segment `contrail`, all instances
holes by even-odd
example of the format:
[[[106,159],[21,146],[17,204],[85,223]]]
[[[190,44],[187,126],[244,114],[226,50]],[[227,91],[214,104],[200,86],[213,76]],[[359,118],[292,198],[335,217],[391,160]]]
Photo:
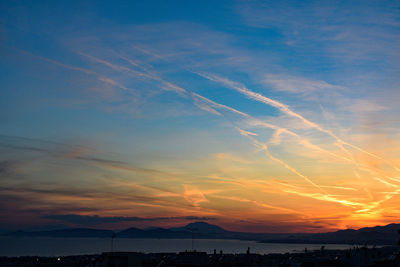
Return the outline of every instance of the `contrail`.
[[[260,121],[245,113],[228,106],[213,101],[207,98],[165,80],[147,68],[133,61],[128,61],[128,58],[123,58],[132,65],[137,67],[145,72],[139,71],[123,66],[117,65],[96,57],[80,53],[82,55],[98,63],[105,65],[114,70],[131,74],[159,82],[164,90],[172,90],[179,94],[191,97],[195,103],[197,102],[203,104],[203,109],[217,115],[222,115],[214,108],[226,110],[239,115],[250,120],[256,121],[258,124],[275,130],[274,138],[278,139],[280,134],[285,133],[297,138],[301,144],[306,147],[324,152],[347,161],[356,163],[354,159],[350,159],[336,154],[311,143],[310,141],[287,129],[265,122]],[[197,73],[201,76],[214,81],[222,83],[254,100],[259,101],[274,107],[291,116],[299,119],[308,126],[316,129],[327,134],[335,139],[338,146],[350,155],[349,151],[343,147],[344,144],[373,157],[386,161],[382,158],[376,155],[344,141],[330,131],[323,128],[317,124],[292,111],[288,106],[279,102],[252,91],[240,84],[215,76]],[[350,201],[337,199],[327,194],[322,187],[329,188],[325,186],[318,185],[289,165],[271,154],[266,145],[260,143],[252,137],[256,134],[241,129],[240,133],[256,141],[257,145],[262,147],[266,154],[274,161],[280,164],[308,182],[325,194],[310,194],[315,198],[335,202],[351,206],[357,206],[361,204]],[[32,54],[24,50],[20,51],[63,68],[68,69],[95,76],[98,80],[108,84],[116,86],[125,90],[129,89],[124,86],[109,78],[100,75],[92,70],[69,65],[50,59]],[[399,190],[391,192],[382,199],[378,201],[373,202],[369,205],[365,204],[366,209],[358,211],[361,212],[375,208],[395,195],[399,193]],[[398,186],[380,178],[379,181],[389,186],[398,188]],[[369,169],[362,169],[375,174],[379,172]],[[400,182],[395,178],[385,176],[395,182]],[[399,168],[393,166],[398,170]],[[305,196],[307,194],[301,193]]]
[[[371,210],[376,208],[384,202],[385,202],[393,198],[394,196],[399,194],[400,193],[400,189],[399,189],[392,192],[391,192],[382,199],[378,201],[372,202],[371,204],[367,205],[366,204],[366,208],[359,210],[355,211],[358,213],[361,213],[370,212]]]
[[[339,158],[343,160],[348,162],[352,162],[352,160],[346,157],[344,157],[335,153],[331,152],[316,145],[311,143],[308,139],[302,137],[296,133],[288,129],[284,128],[256,119],[253,118],[253,120],[251,124],[265,127],[273,129],[277,130],[276,131],[273,137],[281,133],[286,133],[292,136],[297,138],[299,140],[299,144],[301,144],[306,147],[323,152],[337,158]],[[272,141],[274,140],[273,138]]]
[[[53,64],[64,68],[73,70],[81,72],[88,74],[95,74],[97,73],[89,69],[74,66],[65,64],[52,59],[51,59],[41,56],[33,54],[31,52],[21,49],[13,47],[13,48],[21,53],[34,57]]]
[[[144,73],[137,71],[133,70],[130,68],[111,63],[107,61],[87,54],[82,52],[78,52],[78,54],[86,57],[98,63],[104,64],[105,65],[117,71],[122,71],[132,73],[136,75],[141,76],[147,77],[148,75]]]
[[[147,74],[141,71],[134,70],[130,68],[112,63],[107,61],[103,59],[98,58],[94,56],[83,53],[79,53],[79,54],[88,58],[95,62],[102,64],[108,67],[117,71],[121,71],[127,73],[133,74],[136,76],[142,77],[159,82],[164,86],[161,87],[165,90],[169,90],[174,91],[180,94],[189,94],[189,91],[181,87],[169,82],[154,74],[147,70],[146,69]],[[133,66],[137,66],[137,63],[129,62],[129,63],[135,65]]]
[[[242,135],[250,138],[253,142],[257,146],[262,148],[271,159],[277,162],[297,175],[301,177],[307,181],[309,183],[321,191],[325,193],[327,192],[307,177],[299,172],[294,168],[289,165],[283,161],[273,156],[265,145],[261,144],[256,140],[252,137],[257,135],[257,134],[247,131],[244,130],[238,127],[235,127],[239,132]],[[195,96],[200,98],[218,107],[223,108],[249,118],[251,116],[247,114],[239,111],[237,111],[237,110],[227,106],[217,103],[199,95],[195,93],[193,93]],[[280,127],[270,125],[274,128],[278,128]]]
[[[329,151],[311,143],[310,141],[287,129],[253,118],[249,115],[232,108],[228,106],[217,103],[209,99],[166,81],[153,72],[144,67],[140,64],[126,57],[119,55],[119,57],[125,60],[133,66],[138,67],[147,72],[151,79],[158,81],[180,93],[188,93],[193,97],[207,102],[216,107],[228,110],[247,118],[252,118],[256,125],[261,125],[276,130],[276,133],[286,133],[299,138],[301,144],[305,146],[325,153],[348,162],[352,162],[352,160]],[[280,109],[288,114],[305,120],[311,126],[332,136],[336,139],[344,144],[347,144],[331,132],[323,129],[316,124],[306,119],[300,115],[290,110],[290,108],[286,105],[253,92],[246,88],[240,90],[247,92],[246,94],[250,92],[260,98],[264,98],[268,100],[266,103]],[[235,82],[222,78],[216,76],[212,76],[200,73],[195,73],[201,76],[218,82],[217,78],[223,79],[223,82],[240,89],[243,86]],[[105,63],[104,60],[98,59],[92,56],[89,57],[96,59],[99,62],[104,63],[115,68],[125,70],[127,67],[118,67],[111,63]],[[208,108],[210,107],[198,106],[206,111],[219,115],[221,115],[213,109]]]
[[[319,146],[313,144],[308,140],[286,129],[264,122],[263,121],[263,126],[276,130],[273,136],[270,140],[271,143],[275,142],[280,143],[280,133],[286,133],[296,137],[299,139],[299,143],[306,147],[317,150],[348,162],[352,162],[356,167],[360,169],[359,165],[349,151],[342,146],[347,145],[366,154],[384,161],[390,165],[398,171],[400,171],[400,169],[381,157],[362,149],[341,139],[332,132],[323,128],[317,124],[310,121],[299,114],[293,111],[286,105],[257,93],[253,92],[241,84],[215,75],[195,72],[194,73],[208,79],[225,84],[245,95],[258,101],[260,101],[277,108],[288,115],[295,117],[303,121],[307,125],[327,134],[337,140],[336,144],[347,154],[351,157],[349,158],[345,157],[324,149]],[[214,109],[203,105],[197,105],[201,108],[217,115],[222,115]],[[133,66],[137,66],[146,71],[149,71],[135,62],[129,61],[128,58],[120,57],[130,62]],[[241,114],[242,116],[251,117],[246,114]],[[218,105],[215,101],[212,105]],[[226,106],[222,108],[228,107]]]
[[[300,141],[299,143],[305,146],[306,147],[314,149],[328,154],[334,157],[339,158],[348,162],[352,162],[351,161],[350,159],[336,154],[311,143],[310,141],[304,138],[303,138],[294,132],[284,128],[262,121],[258,119],[254,118],[250,115],[225,105],[217,103],[209,99],[195,93],[189,93],[194,97],[205,101],[211,105],[218,108],[225,109],[232,112],[252,120],[253,124],[263,126],[268,128],[273,129],[282,133],[286,133],[299,139]]]
[[[265,144],[262,144],[257,140],[253,137],[253,133],[249,133],[237,127],[236,127],[240,134],[249,138],[253,143],[255,145],[263,150],[269,158],[276,162],[277,162],[282,165],[286,168],[300,177],[324,193],[326,194],[328,193],[317,184],[312,181],[306,176],[302,174],[288,164],[281,160],[273,156],[270,152],[268,148]]]
[[[304,215],[304,214],[292,209],[272,205],[264,203],[259,201],[248,199],[238,197],[230,196],[213,195],[213,197],[230,200],[236,201],[240,202],[251,203],[257,206],[264,208],[272,209],[282,211],[286,213],[293,214],[293,213],[297,214],[301,214]]]
[[[286,133],[299,139],[299,143],[311,149],[315,149],[346,161],[356,163],[354,159],[353,160],[336,154],[311,143],[310,141],[287,129],[255,119],[251,116],[245,113],[225,105],[213,101],[196,93],[183,88],[165,80],[156,74],[144,67],[140,67],[138,63],[132,61],[130,62],[125,58],[131,65],[141,68],[145,73],[138,71],[133,71],[133,73],[143,73],[140,76],[159,82],[164,90],[172,90],[179,94],[191,97],[196,105],[208,112],[218,115],[223,115],[214,109],[217,108],[227,110],[246,118],[255,121],[260,125],[273,129],[279,133]],[[235,89],[249,97],[275,107],[289,115],[300,119],[307,125],[320,131],[328,134],[336,139],[338,144],[343,150],[351,155],[347,150],[343,148],[342,144],[347,145],[346,143],[331,132],[308,120],[293,111],[287,106],[277,101],[273,100],[251,91],[243,86],[241,88],[238,84],[225,79],[224,84],[228,83],[230,87]],[[340,200],[328,195],[322,187],[318,185],[289,165],[271,154],[265,145],[261,145],[261,146],[266,153],[273,161],[277,162],[297,175],[325,194],[324,196],[319,196],[317,198],[344,204],[351,204],[346,200]],[[90,58],[98,62],[106,65],[113,69],[125,72],[131,72],[129,68],[121,66],[90,56]],[[207,76],[202,75],[202,76],[215,81],[220,81]],[[246,130],[248,138],[253,137]],[[241,134],[246,133],[242,129]],[[350,145],[351,147],[355,147],[354,145]],[[254,143],[255,138],[252,138]],[[199,106],[199,100],[201,104]],[[257,144],[260,147],[260,143]],[[372,153],[366,152],[368,154]]]
[[[346,145],[351,147],[363,153],[373,157],[381,160],[385,162],[397,170],[399,169],[383,158],[375,154],[369,152],[355,145],[349,143],[343,140],[330,131],[323,128],[317,124],[305,118],[299,114],[293,111],[286,105],[282,103],[252,91],[243,85],[238,83],[215,75],[193,72],[209,80],[220,83],[245,95],[251,99],[261,102],[274,107],[291,116],[299,119],[308,126],[316,129],[321,132],[325,133],[332,137],[337,141],[337,145],[350,154],[342,145]],[[354,159],[347,161],[352,161],[360,169],[358,162],[357,164]],[[367,170],[371,172],[371,170],[367,168],[362,168]]]
[[[392,180],[393,181],[400,183],[400,179],[396,177],[397,178],[391,177],[387,177],[387,178]]]
[[[206,102],[212,106],[230,111],[234,113],[242,116],[248,118],[252,117],[251,116],[245,113],[230,107],[213,101],[196,93],[192,92],[190,92],[190,95],[193,97]]]
[[[42,56],[36,55],[24,50],[16,48],[13,49],[15,49],[21,53],[37,58],[41,60],[66,69],[68,69],[79,72],[84,73],[88,75],[94,75],[100,81],[107,84],[119,87],[125,90],[127,90],[127,88],[119,83],[107,77],[100,75],[94,71],[89,69],[84,68],[70,65],[62,63],[52,59],[47,58]]]
[[[178,86],[167,81],[158,76],[151,74],[147,74],[147,77],[160,82],[179,93],[184,93],[191,96],[194,100],[198,99],[208,103],[210,105],[219,108],[227,110],[247,118],[251,118],[256,121],[260,124],[276,130],[289,133],[289,134],[300,138],[302,144],[311,148],[317,149],[321,151],[325,152],[333,156],[338,157],[344,159],[348,161],[348,159],[344,158],[310,143],[309,141],[292,132],[287,129],[274,125],[265,122],[261,122],[247,114],[225,105],[218,103],[207,98]],[[299,172],[294,168],[283,161],[279,159],[272,155],[268,149],[265,147],[263,149],[266,153],[273,161],[277,162],[297,175],[303,178],[309,183],[321,191],[326,193],[326,191],[307,177]],[[117,70],[128,71],[129,68],[113,64],[98,58],[92,56],[88,56],[89,58],[106,65],[112,68]],[[214,114],[216,114],[215,110],[205,109]],[[239,131],[243,136],[244,130],[240,129]],[[262,147],[265,146],[258,143],[258,147]],[[139,65],[136,62],[134,65],[135,66]],[[283,103],[279,105],[284,106]],[[245,135],[249,137],[246,133]],[[253,138],[253,142],[255,141]]]
[[[304,193],[291,190],[284,190],[284,192],[291,193],[302,196],[306,197],[310,197],[314,199],[322,200],[326,201],[333,202],[341,204],[345,206],[355,207],[359,206],[363,207],[366,206],[365,204],[357,202],[346,200],[338,199],[327,194],[324,195],[319,193],[315,194],[316,193],[310,194],[312,193]]]
[[[293,111],[286,105],[280,102],[267,97],[259,93],[254,92],[249,89],[243,85],[237,82],[232,81],[228,79],[211,74],[202,73],[198,72],[192,72],[207,79],[216,82],[220,83],[245,95],[251,99],[261,102],[274,107],[291,116],[299,119],[308,126],[316,129],[322,132],[327,134],[335,139],[339,142],[355,149],[370,156],[384,161],[388,163],[385,159],[375,154],[369,152],[355,145],[349,143],[343,140],[330,131],[323,128],[317,124],[309,120],[297,113]],[[390,165],[397,169],[397,167]]]
[[[99,76],[98,78],[99,80],[114,86],[120,87],[121,89],[128,90],[128,88],[111,79],[105,77]]]
[[[321,200],[338,203],[343,205],[352,207],[361,206],[367,206],[367,204],[362,203],[353,201],[340,199],[336,198],[333,196],[328,194],[312,193],[306,193],[295,190],[293,190],[295,189],[300,188],[296,186],[291,185],[277,181],[273,181],[273,182],[281,185],[287,187],[295,188],[293,189],[283,189],[284,192],[289,193],[295,194],[300,196],[309,197],[315,199]],[[350,188],[344,188],[340,187],[337,189],[354,190],[356,189]],[[325,186],[320,186],[323,187]]]
[[[187,90],[183,88],[169,82],[159,77],[150,75],[145,75],[148,77],[155,80],[160,81],[165,84],[169,87],[176,89],[176,92],[189,94],[193,98],[202,100],[216,107],[226,109],[230,111],[248,118],[251,117],[247,114],[239,111],[228,106],[217,103],[196,93]],[[269,157],[273,160],[279,163],[297,175],[301,177],[314,186],[326,194],[326,191],[320,187],[315,183],[292,167],[283,161],[273,156],[266,147],[264,149]],[[84,55],[98,62],[106,65],[112,68],[117,70],[128,71],[131,69],[129,68],[113,64],[98,58],[88,55]],[[237,129],[242,135],[249,136],[255,134],[238,128]],[[211,112],[214,113],[216,112]],[[276,128],[278,127],[273,127]]]
[[[374,178],[374,179],[388,186],[396,188],[399,188],[399,186],[391,183],[381,178],[377,177]]]

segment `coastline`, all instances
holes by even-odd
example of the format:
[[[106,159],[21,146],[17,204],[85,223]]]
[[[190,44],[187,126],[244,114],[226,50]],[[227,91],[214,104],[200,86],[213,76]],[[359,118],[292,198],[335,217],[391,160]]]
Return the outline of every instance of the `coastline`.
[[[398,266],[400,259],[399,248],[395,246],[386,246],[381,248],[355,247],[343,250],[332,250],[321,248],[322,249],[309,251],[286,253],[276,253],[262,254],[252,253],[249,248],[245,253],[232,254],[214,250],[214,253],[210,253],[195,251],[187,251],[176,253],[147,253],[118,251],[112,252],[104,252],[100,254],[82,255],[76,255],[60,257],[44,257],[32,256],[10,257],[0,257],[0,266],[7,266],[35,265],[46,266],[155,266],[283,266],[381,266]]]

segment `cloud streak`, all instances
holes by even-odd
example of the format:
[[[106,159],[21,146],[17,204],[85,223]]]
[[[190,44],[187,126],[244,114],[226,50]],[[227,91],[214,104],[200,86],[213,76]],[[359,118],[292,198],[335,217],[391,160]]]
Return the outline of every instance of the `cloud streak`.
[[[136,217],[114,216],[106,216],[90,215],[68,214],[59,214],[55,215],[46,215],[41,218],[47,219],[54,220],[62,222],[71,223],[78,225],[89,226],[109,223],[132,222],[160,222],[181,220],[190,221],[210,221],[216,219],[213,217],[186,216],[168,217]]]
[[[300,77],[293,76],[281,74],[266,74],[264,82],[268,85],[272,86],[276,90],[290,93],[294,93],[309,94],[320,91],[329,90],[343,90],[345,87],[330,84],[324,81],[316,80],[311,80]]]

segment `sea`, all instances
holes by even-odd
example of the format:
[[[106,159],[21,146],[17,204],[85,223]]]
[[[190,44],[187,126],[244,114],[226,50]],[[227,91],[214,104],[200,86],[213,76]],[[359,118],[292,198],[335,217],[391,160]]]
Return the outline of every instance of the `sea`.
[[[0,256],[65,256],[74,255],[97,254],[104,252],[115,251],[124,251],[150,253],[165,252],[165,253],[178,252],[193,250],[213,253],[215,248],[218,254],[221,250],[225,253],[245,253],[249,247],[251,253],[267,254],[274,253],[303,252],[306,248],[308,251],[321,249],[322,245],[327,249],[347,249],[351,246],[343,244],[297,244],[275,243],[260,243],[255,241],[239,240],[215,239],[142,239],[117,238],[113,239],[103,238],[60,238],[38,237],[0,237]]]

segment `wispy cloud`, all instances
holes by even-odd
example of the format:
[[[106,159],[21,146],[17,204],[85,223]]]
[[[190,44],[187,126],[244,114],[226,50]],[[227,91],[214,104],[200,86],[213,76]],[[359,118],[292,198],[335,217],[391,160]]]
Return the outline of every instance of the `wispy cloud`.
[[[357,99],[359,100],[355,100],[349,107],[349,110],[355,113],[362,114],[374,112],[382,111],[388,108],[373,102],[369,100],[363,99]]]
[[[283,74],[266,74],[264,82],[271,87],[276,90],[290,93],[309,94],[320,91],[339,90],[343,90],[345,87],[330,84],[324,81],[318,80],[313,80],[307,79],[303,77],[294,76]]]
[[[24,50],[18,49],[16,50],[19,52],[25,54],[29,56],[37,58],[43,61],[63,68],[68,69],[90,75],[96,76],[98,80],[106,84],[119,87],[126,90],[127,88],[111,78],[100,75],[94,71],[89,69],[65,64],[55,60],[41,56],[36,55]]]
[[[355,62],[366,60],[376,60],[376,58],[387,61],[385,57],[389,55],[396,56],[394,48],[398,42],[394,28],[399,25],[396,15],[396,4],[392,1],[385,1],[385,3],[371,2],[360,5],[353,2],[318,3],[312,2],[304,2],[298,5],[287,5],[287,3],[270,1],[262,2],[252,2],[240,1],[237,7],[237,11],[249,26],[260,28],[276,28],[286,36],[286,44],[290,46],[305,46],[314,49],[314,53],[325,55],[329,52],[331,57],[337,57]],[[359,12],[347,12],[356,8]]]
[[[89,226],[102,224],[109,223],[132,222],[143,222],[167,221],[176,220],[180,221],[184,220],[189,221],[206,221],[215,220],[215,217],[184,216],[172,217],[135,217],[113,216],[106,216],[90,215],[68,214],[60,214],[56,215],[46,215],[41,218],[47,219],[70,223],[77,224],[75,225]]]
[[[184,185],[184,191],[183,195],[187,202],[196,207],[199,207],[200,203],[205,202],[209,202],[209,200],[207,199],[202,191],[192,186]]]

